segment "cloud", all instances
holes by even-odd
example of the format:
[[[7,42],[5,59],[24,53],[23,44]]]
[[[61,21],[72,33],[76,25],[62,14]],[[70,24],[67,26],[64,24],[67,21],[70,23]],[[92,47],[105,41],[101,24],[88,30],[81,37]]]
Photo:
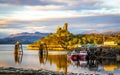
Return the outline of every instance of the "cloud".
[[[47,7],[48,10],[50,8],[51,10],[51,7],[53,11],[53,7],[56,11],[56,7],[57,7],[58,10],[71,10],[80,9],[84,9],[97,8],[96,3],[100,2],[98,1],[100,0],[89,0],[91,1],[87,0],[8,0],[10,1],[6,0],[0,0],[0,3],[4,4],[20,6],[31,6],[32,8],[32,5],[35,9],[37,5],[37,9],[39,7],[40,9],[41,7],[43,11],[43,9],[46,10],[45,6],[46,7]],[[55,7],[53,6],[57,6]]]
[[[109,1],[105,0],[106,1],[102,0],[89,0],[91,1],[87,0],[64,0],[66,1],[62,0],[14,0],[16,1],[12,0],[0,0],[0,3],[4,3],[2,4],[0,4],[0,10],[1,8],[0,14],[0,18],[5,18],[5,19],[7,18],[23,20],[36,20],[50,18],[66,18],[77,17],[88,16],[108,14],[120,14],[120,9],[119,7],[115,8],[111,8],[107,7],[107,4],[111,5],[111,3]],[[35,5],[31,5],[32,2]],[[113,1],[114,4],[114,2],[116,3],[117,1]],[[19,5],[15,4],[18,3]]]
[[[0,32],[0,38],[3,38],[8,36],[9,34],[4,32]]]
[[[32,32],[36,31],[45,32],[55,32],[57,26],[63,26],[63,25],[66,21],[69,25],[69,28],[70,32],[77,33],[79,33],[86,30],[92,30],[90,29],[99,30],[120,30],[120,4],[119,6],[120,2],[119,0],[0,0],[0,34],[5,33],[5,34],[22,32],[23,31]]]
[[[87,10],[91,9],[95,9],[108,8],[120,8],[120,1],[118,0],[8,0],[10,1],[6,0],[0,0],[0,3],[4,5],[5,7],[5,5],[10,6],[8,5],[23,6],[27,6],[33,8],[37,10],[42,10],[40,9],[45,10],[78,10],[87,9]]]
[[[61,10],[57,11],[59,10],[55,11],[56,10],[52,11],[48,11],[40,10],[42,11],[33,10],[35,11],[28,9],[24,8],[27,10],[20,11],[22,10],[18,11],[13,11],[9,14],[7,14],[7,15],[3,13],[3,15],[2,13],[3,18],[9,18],[17,20],[27,20],[31,21],[36,20],[43,20],[48,19],[52,18],[50,19],[57,18],[67,18],[82,17],[92,16],[107,15],[119,15],[120,14],[120,10],[118,9],[109,10],[105,9],[97,10],[83,10],[77,11],[73,10],[69,10],[59,11]]]
[[[120,23],[120,16],[116,15],[101,15],[97,16],[93,16],[79,17],[63,18],[54,18],[42,20],[25,21],[17,20],[11,22],[11,23],[3,25],[5,26],[0,26],[0,29],[4,29],[2,30],[7,29],[12,30],[18,32],[16,31],[22,32],[24,30],[30,32],[40,31],[41,32],[55,32],[57,26],[61,26],[61,28],[66,21],[69,25],[69,30],[70,28],[71,32],[75,32],[75,30],[80,30],[78,31],[82,30],[94,29],[95,31],[95,29],[98,30],[103,30],[107,29],[105,30],[109,29],[108,30],[112,29],[113,30],[117,30],[115,29],[119,30],[120,26],[119,27]],[[80,32],[76,32],[78,33]]]
[[[90,7],[94,8],[92,7],[96,8],[94,7],[97,2],[100,2],[97,0],[89,0],[91,1],[87,0],[41,0],[47,2],[48,2],[54,5],[56,5],[53,3],[61,3],[62,7],[64,4],[64,8],[61,9],[69,9],[67,10],[76,9],[82,9],[85,8],[83,9],[88,8],[92,8]]]
[[[102,3],[99,5],[103,7],[114,8],[120,8],[120,0],[113,0],[115,1],[111,0],[102,0]]]
[[[39,20],[51,18],[66,18],[75,17],[86,16],[90,16],[86,14],[82,15],[84,14],[79,14],[79,12],[73,11],[35,11],[27,10],[25,11],[14,11],[10,14],[10,18],[8,15],[8,18],[19,20]]]
[[[7,19],[0,19],[0,25],[8,24],[12,21],[11,20]]]
[[[58,5],[62,3],[58,3],[54,1],[51,1],[49,2],[45,0],[8,0],[10,1],[6,0],[0,0],[0,3],[4,4],[17,5],[27,5],[31,6],[40,5],[53,5],[51,4]]]
[[[58,5],[50,5],[42,6],[38,5],[40,6],[25,6],[26,8],[36,10],[59,10],[63,8],[65,7],[61,5],[60,6]]]
[[[38,0],[8,0],[10,1],[6,0],[0,0],[0,3],[8,4],[17,5],[34,5],[39,4],[40,1]],[[41,4],[42,4],[42,3],[41,2]]]

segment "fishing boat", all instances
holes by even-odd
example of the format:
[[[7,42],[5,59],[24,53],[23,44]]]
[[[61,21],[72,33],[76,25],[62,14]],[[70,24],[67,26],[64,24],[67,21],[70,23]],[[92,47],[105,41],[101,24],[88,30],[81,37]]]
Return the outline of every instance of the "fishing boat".
[[[85,50],[81,50],[79,54],[79,60],[84,61],[88,60],[86,59],[87,57],[87,51]]]
[[[87,52],[83,50],[84,51],[76,52],[76,50],[73,50],[69,56],[68,55],[68,60],[70,60],[70,62],[74,65],[78,65],[76,66],[80,65],[83,66],[83,67],[87,65],[87,59],[86,61]]]
[[[94,44],[88,44],[84,46],[83,45],[80,51],[73,50],[69,56],[67,57],[73,61],[87,61],[88,53],[90,52],[90,48],[94,48],[98,47]]]
[[[75,50],[73,51],[72,52],[70,56],[70,59],[74,61],[78,61],[79,60],[78,56],[79,58],[79,52],[78,54]]]

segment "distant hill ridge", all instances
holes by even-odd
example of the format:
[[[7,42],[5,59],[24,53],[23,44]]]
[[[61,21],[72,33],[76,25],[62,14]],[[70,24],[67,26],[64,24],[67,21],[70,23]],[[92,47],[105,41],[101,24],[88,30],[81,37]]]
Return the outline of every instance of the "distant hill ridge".
[[[24,44],[28,44],[32,43],[37,40],[38,40],[42,37],[44,37],[50,34],[48,33],[43,33],[37,32],[33,33],[23,32],[22,33],[12,34],[5,38],[1,39],[0,40],[0,44],[13,44],[17,41],[19,41],[23,43]]]
[[[104,34],[109,35],[112,34],[116,34],[120,33],[120,30],[108,30],[110,31],[105,31],[101,33]]]
[[[98,34],[100,33],[96,30],[91,30],[87,31],[85,31],[81,34]]]
[[[99,32],[96,30],[90,30],[82,32],[82,34],[104,34],[105,35],[116,34],[120,33],[120,30],[109,30],[101,32]]]
[[[23,33],[12,34],[5,38],[1,39],[0,40],[0,44],[13,44],[17,41],[20,41],[24,44],[28,44],[32,43],[37,40],[38,40],[42,37],[44,37],[48,35],[49,35],[49,33],[45,33],[37,32],[33,33],[25,32],[21,32]],[[119,33],[120,33],[120,31],[118,30],[110,30],[101,32],[101,33],[96,30],[88,30],[90,31],[86,31],[80,34],[100,34],[109,35],[114,34],[115,35]]]
[[[50,33],[43,33],[37,32],[33,33],[23,32],[22,33],[12,34],[7,37],[7,38],[11,38],[21,36],[45,36],[49,34]]]

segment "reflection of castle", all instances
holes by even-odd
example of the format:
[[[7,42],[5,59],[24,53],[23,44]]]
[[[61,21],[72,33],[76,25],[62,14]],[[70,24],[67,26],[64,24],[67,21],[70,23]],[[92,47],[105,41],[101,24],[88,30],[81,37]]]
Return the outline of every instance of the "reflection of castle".
[[[56,64],[56,71],[62,71],[66,73],[67,71],[67,56],[65,55],[48,55],[48,57],[47,61],[49,61],[51,65],[52,64]]]
[[[56,66],[56,71],[59,71],[57,72],[62,71],[66,73],[67,71],[67,55],[42,55],[44,56],[39,55],[39,61],[41,66],[42,66],[46,63],[44,62],[49,62],[51,64],[49,65],[55,64]]]
[[[119,68],[120,68],[120,64],[117,62],[111,60],[110,62],[110,60],[106,61],[107,60],[102,60],[102,63],[99,63],[96,59],[94,62],[90,61],[92,62],[88,61],[90,62],[87,61],[87,64],[85,61],[84,64],[80,64],[81,63],[83,62],[79,61],[79,64],[76,65],[75,66],[83,68],[88,68],[88,70],[93,71],[114,71]],[[39,58],[41,59],[38,60],[40,60],[40,64],[43,65],[45,64],[45,60],[47,60],[47,64],[48,63],[51,65],[55,65],[56,69],[56,71],[60,72],[61,71],[65,72],[66,73],[68,69],[67,70],[67,66],[73,64],[67,60],[67,55],[50,55],[46,56],[42,55],[44,56]]]

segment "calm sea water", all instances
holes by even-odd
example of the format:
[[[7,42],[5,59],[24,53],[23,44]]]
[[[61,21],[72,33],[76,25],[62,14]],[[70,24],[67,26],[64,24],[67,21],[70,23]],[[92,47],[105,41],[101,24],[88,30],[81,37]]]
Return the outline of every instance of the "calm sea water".
[[[69,59],[68,58],[66,54],[66,52],[56,52],[58,51],[52,52],[51,51],[47,54],[49,55],[43,55],[43,57],[39,56],[39,54],[37,50],[27,50],[26,47],[28,45],[23,45],[23,55],[21,54],[14,54],[14,45],[0,45],[0,67],[12,67],[28,69],[42,69],[40,68],[54,71],[62,72],[66,72],[81,73],[91,74],[108,75],[109,73],[113,73],[115,75],[119,75],[120,73],[120,65],[119,61],[113,60],[106,60],[96,61],[93,63],[89,63],[86,61],[82,62],[84,61],[76,61],[76,62]]]

